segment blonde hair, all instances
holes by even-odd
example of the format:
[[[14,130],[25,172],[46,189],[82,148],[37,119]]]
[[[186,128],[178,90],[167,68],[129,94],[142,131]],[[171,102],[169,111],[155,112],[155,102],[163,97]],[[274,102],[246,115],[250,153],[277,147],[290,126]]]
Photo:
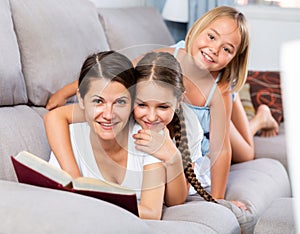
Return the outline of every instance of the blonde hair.
[[[186,36],[185,43],[185,47],[188,54],[192,56],[191,51],[192,45],[194,41],[199,34],[209,26],[212,22],[221,17],[229,17],[236,20],[238,28],[240,32],[241,36],[241,43],[237,52],[235,56],[229,64],[223,69],[222,74],[219,81],[221,83],[229,83],[233,89],[233,91],[239,90],[244,84],[246,80],[247,74],[247,69],[249,50],[249,46],[250,42],[249,33],[247,22],[245,17],[242,13],[231,7],[225,6],[221,6],[213,9],[207,12],[201,17],[197,20],[189,30]]]

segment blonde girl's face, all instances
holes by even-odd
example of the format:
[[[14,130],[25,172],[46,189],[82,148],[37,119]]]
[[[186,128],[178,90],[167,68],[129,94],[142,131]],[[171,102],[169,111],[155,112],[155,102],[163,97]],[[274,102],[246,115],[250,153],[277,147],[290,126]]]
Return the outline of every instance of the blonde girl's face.
[[[157,82],[149,81],[139,81],[136,86],[136,97],[134,105],[134,117],[137,123],[141,125],[145,129],[150,129],[156,131],[158,131],[162,129],[171,122],[178,104],[177,98],[174,94],[173,88],[163,85],[157,84]]]
[[[129,92],[125,86],[118,82],[113,82],[103,79],[94,79],[90,81],[89,89],[83,99],[79,98],[79,102],[80,106],[85,112],[85,117],[91,129],[91,137],[95,136],[103,140],[112,140],[116,138],[116,136],[120,134],[126,125],[128,121],[131,111],[131,97]]]
[[[241,43],[241,35],[239,30],[237,26],[237,22],[233,19],[228,17],[219,17],[205,28],[195,39],[192,43],[191,53],[197,65],[209,71],[213,74],[217,74],[221,70],[226,67],[235,56],[238,50]]]

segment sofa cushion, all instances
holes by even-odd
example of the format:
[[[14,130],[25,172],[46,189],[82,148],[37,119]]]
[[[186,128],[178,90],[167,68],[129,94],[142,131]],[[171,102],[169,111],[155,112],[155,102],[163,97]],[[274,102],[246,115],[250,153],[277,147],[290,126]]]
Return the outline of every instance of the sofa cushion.
[[[263,158],[236,164],[232,165],[230,170],[226,194],[226,200],[239,200],[243,201],[247,204],[253,205],[258,218],[263,212],[272,202],[274,200],[281,197],[291,197],[291,189],[289,179],[286,171],[282,164],[278,161],[273,159],[267,158]]]
[[[48,161],[50,153],[50,150],[44,129],[43,120],[39,114],[34,110],[27,106],[23,105],[19,105],[14,107],[0,107],[0,123],[1,121],[0,130],[0,163],[1,167],[0,174],[0,179],[11,180],[15,181],[16,177],[13,169],[10,157],[11,155],[15,155],[21,151],[26,150],[35,154]]]
[[[34,105],[43,106],[45,105],[50,95],[68,83],[77,79],[82,65],[87,56],[93,53],[108,49],[108,45],[94,5],[90,1],[82,0],[29,0],[23,1],[15,0],[11,0],[12,15],[19,44],[24,75],[28,92],[28,98]]]
[[[68,192],[60,191],[0,180],[0,195],[1,193],[0,207],[1,233],[70,233],[74,234],[91,233],[153,233],[147,224],[134,215],[119,207],[103,201],[89,197]]]
[[[286,137],[285,132],[284,123],[281,123],[279,127],[279,134],[273,137],[263,137],[255,136],[254,139],[255,159],[261,158],[272,158],[277,160],[281,162],[287,171],[288,171],[288,161],[287,156],[286,141]]]
[[[18,104],[27,103],[27,98],[25,84],[21,68],[20,55],[16,35],[14,31],[14,27],[12,21],[10,8],[8,0],[2,0],[0,3],[0,55],[1,53],[0,60],[0,106],[5,105],[11,105]]]
[[[168,46],[174,43],[174,41],[163,20],[159,12],[154,7],[130,7],[128,8],[102,8],[98,10],[100,20],[104,28],[110,48],[121,52],[130,58],[133,59],[142,54],[151,50]]]
[[[232,234],[236,233],[240,233],[240,227],[238,222],[236,218],[232,212],[227,208],[221,205],[214,203],[205,201],[198,195],[189,195],[186,202],[187,203],[180,205],[168,207],[164,207],[162,220],[166,220],[191,222],[206,226],[206,229],[200,230],[197,232],[202,233],[211,233],[226,234],[230,233]],[[188,232],[188,226],[187,228],[187,234]]]
[[[279,123],[283,121],[283,111],[281,93],[280,73],[276,71],[249,71],[248,74],[247,81],[250,85],[250,89],[252,102],[256,110],[260,104],[265,104],[269,106],[272,114],[276,121]]]
[[[182,221],[178,220],[174,221],[168,220],[159,221],[155,220],[145,220],[145,223],[151,228],[152,232],[153,233],[157,234],[158,233],[162,233],[167,234],[165,233],[178,234],[183,234],[181,233],[190,234],[200,233],[211,234],[217,234],[217,233],[214,228],[207,225],[208,224],[201,223]]]
[[[239,92],[239,95],[244,109],[246,113],[248,119],[251,120],[255,115],[255,109],[252,102],[251,98],[250,89],[250,84],[246,82]]]
[[[297,233],[296,229],[296,225],[294,220],[293,209],[293,198],[279,198],[272,202],[272,203],[264,212],[258,221],[256,227],[255,225],[254,233],[257,234],[268,234],[266,233],[272,234],[293,233]]]

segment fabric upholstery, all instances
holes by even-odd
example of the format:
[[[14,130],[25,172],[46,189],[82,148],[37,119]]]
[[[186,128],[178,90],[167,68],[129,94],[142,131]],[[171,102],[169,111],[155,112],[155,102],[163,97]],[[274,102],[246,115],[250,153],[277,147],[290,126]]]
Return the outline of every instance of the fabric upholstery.
[[[247,117],[249,120],[253,118],[255,115],[255,109],[252,103],[250,91],[250,84],[246,82],[239,92],[239,95],[244,109],[246,113]]]
[[[197,233],[214,234],[218,234],[215,229],[214,229],[206,224],[202,224],[194,222],[180,221],[162,220],[164,221],[150,220],[145,220],[145,222],[151,229],[153,234],[154,233],[165,233],[178,234],[193,234]]]
[[[291,197],[291,189],[289,179],[287,173],[284,168],[282,164],[278,161],[273,159],[267,158],[262,158],[246,162],[232,165],[230,171],[226,194],[226,200],[240,200],[250,204],[254,206],[258,218],[263,212],[270,204],[274,200],[281,197]]]
[[[49,160],[50,150],[44,128],[43,120],[40,115],[29,107],[24,105],[21,105],[13,107],[1,107],[0,110],[0,156],[0,164],[1,168],[0,173],[0,179],[11,180],[16,181],[15,173],[12,167],[10,156],[15,155],[21,151],[26,150],[46,160]]]
[[[240,233],[240,228],[236,218],[232,212],[227,208],[218,204],[213,203],[204,201],[202,199],[199,195],[190,196],[190,195],[187,200],[185,204],[176,206],[169,207],[165,207],[163,213],[162,219],[164,220],[183,221],[204,224],[212,229],[216,233],[220,234],[235,233]]]
[[[0,191],[1,195],[0,204],[1,233],[70,233],[74,234],[91,233],[153,233],[147,225],[140,219],[126,210],[106,202],[92,198],[68,192],[48,189],[5,181],[0,181]]]
[[[105,31],[110,48],[121,52],[126,55],[131,59],[133,59],[142,54],[151,50],[167,46],[174,44],[174,41],[164,22],[163,21],[161,16],[158,11],[150,7],[133,7],[129,8],[103,8],[98,10],[100,19]],[[119,22],[127,22],[125,24]]]
[[[272,158],[277,160],[281,162],[287,171],[288,171],[287,149],[286,146],[286,137],[285,132],[284,123],[281,123],[279,127],[279,131],[278,135],[275,136],[270,138],[266,137],[262,137],[256,136],[254,138],[254,143],[255,157],[256,159],[261,158]]]
[[[296,230],[296,226],[294,221],[293,208],[293,198],[281,198],[274,201],[273,201],[271,205],[267,208],[258,221],[254,231],[255,234],[270,234],[297,233]]]
[[[43,106],[45,105],[50,95],[65,85],[77,79],[82,65],[87,56],[93,53],[108,49],[108,45],[95,8],[93,4],[89,1],[81,0],[54,0],[50,1],[46,0],[29,0],[23,1],[15,0],[11,0],[12,15],[19,42],[24,75],[29,99],[34,105]]]
[[[21,68],[20,55],[18,47],[16,35],[14,31],[13,23],[11,17],[9,2],[8,0],[1,0],[0,3],[0,55],[1,53],[0,60],[0,106],[4,105],[8,105],[21,104],[27,103],[27,98],[25,84]]]

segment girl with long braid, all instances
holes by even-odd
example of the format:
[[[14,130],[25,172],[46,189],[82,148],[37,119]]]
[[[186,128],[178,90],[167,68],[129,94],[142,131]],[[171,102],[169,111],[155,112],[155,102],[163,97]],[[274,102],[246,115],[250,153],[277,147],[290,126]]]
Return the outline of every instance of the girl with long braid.
[[[171,54],[164,52],[155,53],[151,52],[145,55],[137,64],[135,68],[137,81],[136,94],[134,109],[134,117],[137,123],[144,127],[133,137],[136,138],[137,149],[151,154],[164,162],[167,166],[167,175],[166,194],[165,198],[169,198],[183,188],[182,183],[176,182],[172,182],[174,176],[173,167],[177,168],[183,165],[184,174],[186,179],[193,187],[205,200],[215,202],[213,198],[201,185],[194,172],[194,163],[201,155],[201,140],[199,140],[199,132],[201,136],[202,129],[193,113],[185,104],[181,102],[184,93],[183,78],[180,65],[176,59]],[[165,132],[172,137],[169,139],[175,139],[176,145],[181,155],[177,160],[178,164],[174,164],[176,154],[172,154],[170,148],[164,149],[163,142],[157,132],[160,128],[165,128]],[[172,105],[170,100],[176,100],[176,110],[171,110]],[[186,130],[185,116],[187,116],[189,125]],[[205,182],[210,184],[210,180]],[[191,155],[190,148],[193,150]],[[171,122],[167,121],[173,118]],[[191,143],[189,148],[189,140]],[[169,111],[167,116],[166,111]]]

